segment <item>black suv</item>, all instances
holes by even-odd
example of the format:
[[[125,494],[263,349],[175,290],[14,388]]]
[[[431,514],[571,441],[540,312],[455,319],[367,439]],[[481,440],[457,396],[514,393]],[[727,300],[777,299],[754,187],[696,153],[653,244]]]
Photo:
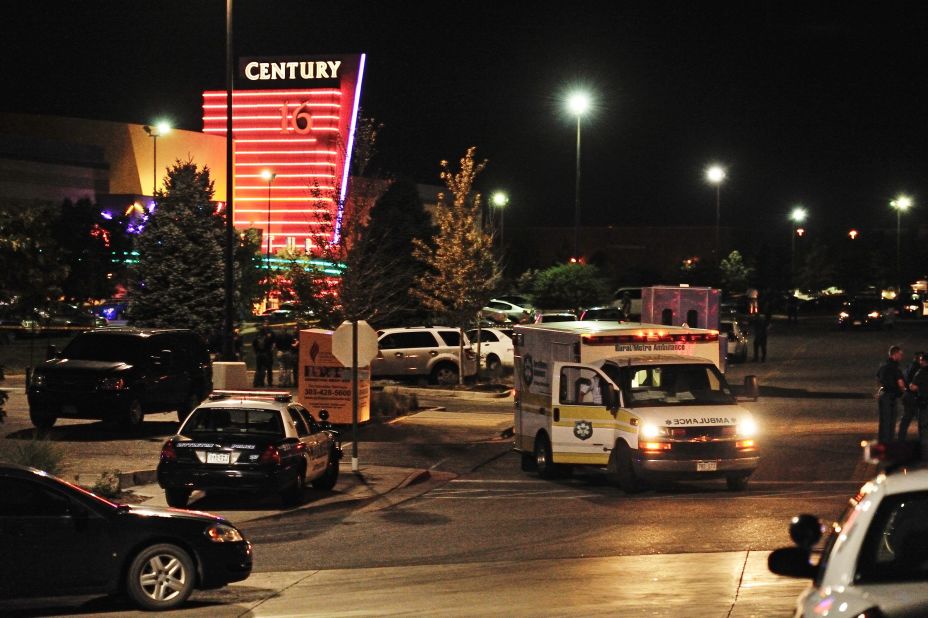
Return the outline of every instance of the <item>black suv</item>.
[[[28,388],[28,399],[32,423],[39,428],[50,428],[59,417],[112,420],[134,427],[141,424],[146,413],[176,410],[181,421],[212,391],[212,366],[206,344],[201,337],[189,330],[173,329],[106,328],[79,333],[60,353],[36,368]]]

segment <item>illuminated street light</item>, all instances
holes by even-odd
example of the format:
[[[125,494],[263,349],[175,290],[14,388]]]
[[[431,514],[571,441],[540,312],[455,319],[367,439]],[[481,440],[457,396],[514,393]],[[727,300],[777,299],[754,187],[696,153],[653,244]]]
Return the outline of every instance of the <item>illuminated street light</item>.
[[[491,200],[492,204],[500,211],[500,251],[503,252],[504,242],[504,218],[505,208],[509,202],[509,197],[505,192],[497,191],[492,195]]]
[[[903,288],[901,270],[901,216],[902,212],[906,211],[913,206],[913,202],[911,198],[905,195],[900,194],[896,199],[890,202],[890,206],[896,210],[897,218],[897,281],[899,285],[900,294]]]
[[[171,128],[168,123],[161,121],[152,126],[144,124],[143,129],[153,140],[153,184],[152,197],[154,198],[157,187],[157,138],[168,133]]]
[[[706,178],[709,183],[715,185],[716,189],[716,212],[715,235],[715,250],[716,262],[718,263],[720,259],[720,185],[726,178],[726,170],[718,164],[707,167],[706,174]]]
[[[272,183],[277,174],[269,170],[262,170],[261,176],[268,184],[267,219],[267,223],[266,227],[267,231],[266,266],[266,276],[268,281],[268,285],[265,298],[265,308],[266,310],[269,298],[271,269],[270,271],[271,241],[271,191]]]
[[[857,236],[858,238],[859,232],[855,229],[851,229],[848,233],[849,238],[852,240],[856,240]]]
[[[801,237],[805,234],[805,229],[799,226],[806,221],[808,215],[807,210],[802,206],[795,206],[788,217],[792,223],[791,244],[791,270],[790,274],[792,286],[795,275],[795,240],[797,236]]]
[[[581,158],[581,117],[590,110],[591,104],[591,99],[587,93],[581,91],[577,91],[568,95],[567,102],[568,111],[577,117],[576,162],[575,204],[574,221],[574,243],[573,258],[579,258],[580,200]]]

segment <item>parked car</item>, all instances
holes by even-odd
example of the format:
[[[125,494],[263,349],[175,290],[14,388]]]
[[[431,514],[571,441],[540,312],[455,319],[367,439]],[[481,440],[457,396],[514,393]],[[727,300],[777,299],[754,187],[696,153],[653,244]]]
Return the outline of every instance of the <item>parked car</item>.
[[[21,322],[21,334],[28,335],[60,335],[78,332],[107,325],[107,320],[103,317],[95,314],[90,310],[76,305],[60,304],[42,308],[34,308],[25,312]]]
[[[302,405],[291,401],[290,393],[244,392],[235,391],[228,394],[218,391],[188,416],[176,434],[164,444],[157,469],[158,483],[164,490],[168,505],[185,508],[193,490],[221,490],[271,492],[279,493],[285,504],[299,503],[308,481],[318,490],[330,490],[336,485],[342,452],[338,435],[327,422],[328,412],[321,411],[318,422]]]
[[[460,332],[456,329],[448,327],[404,327],[378,330],[378,355],[371,363],[371,372],[373,377],[400,377],[417,376],[428,377],[433,383],[444,384],[456,384],[459,380],[460,367],[459,356]],[[463,375],[467,377],[475,375],[477,371],[476,355],[465,334],[464,343]]]
[[[216,588],[248,578],[252,569],[252,548],[241,532],[223,517],[206,513],[153,507],[117,504],[39,470],[10,464],[0,464],[0,537],[7,566],[0,581],[0,598],[94,593],[125,594],[141,609],[165,612],[184,603],[194,588]]]
[[[496,297],[496,300],[507,302],[516,305],[527,308],[533,308],[534,306],[532,302],[528,297],[521,295],[501,295]]]
[[[879,329],[883,327],[892,328],[897,316],[897,309],[889,303],[878,297],[857,296],[852,298],[843,304],[838,314],[838,326],[843,329],[850,328],[872,328]]]
[[[512,329],[486,328],[481,328],[478,336],[478,329],[467,330],[467,337],[472,342],[472,346],[476,348],[478,341],[479,345],[481,358],[489,371],[497,371],[503,367],[512,369],[514,365],[514,350],[512,338],[513,333]]]
[[[543,323],[573,321],[577,321],[577,317],[575,314],[568,312],[543,312],[536,315],[534,323],[538,324]]]
[[[737,320],[721,319],[720,324],[719,331],[727,335],[727,360],[730,362],[737,362],[742,363],[747,360],[748,350],[748,338],[745,332],[743,332],[739,323]]]
[[[642,287],[621,287],[616,290],[613,296],[613,306],[621,308],[622,306],[623,297],[627,294],[630,300],[630,312],[626,319],[631,319],[640,320],[642,308]]]
[[[58,418],[85,418],[117,421],[131,427],[139,426],[147,413],[176,410],[180,421],[212,391],[212,365],[205,341],[192,331],[181,329],[145,329],[120,327],[92,330],[79,334],[61,351],[35,369],[27,391],[31,421],[37,428],[47,429],[54,425]]]
[[[497,323],[524,323],[529,322],[533,319],[534,311],[531,307],[518,305],[513,303],[497,299],[492,299],[482,310],[484,316]]]
[[[802,514],[792,518],[789,531],[795,546],[776,549],[768,557],[768,568],[775,574],[808,579],[809,584],[796,601],[795,616],[928,616],[928,468],[914,456],[916,443],[865,444],[865,459],[869,463],[881,462],[890,466],[852,494],[841,518],[830,526],[811,514]],[[828,536],[816,561],[811,558],[824,533]]]
[[[625,317],[620,308],[612,306],[595,307],[584,310],[579,317],[579,321],[624,321]]]

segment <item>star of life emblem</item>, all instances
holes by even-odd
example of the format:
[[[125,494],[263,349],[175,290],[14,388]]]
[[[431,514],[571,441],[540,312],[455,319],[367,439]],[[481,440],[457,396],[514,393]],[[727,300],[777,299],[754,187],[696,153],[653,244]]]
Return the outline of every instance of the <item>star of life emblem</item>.
[[[593,431],[592,422],[581,420],[577,422],[576,420],[573,432],[576,437],[581,440],[586,440],[592,437]]]

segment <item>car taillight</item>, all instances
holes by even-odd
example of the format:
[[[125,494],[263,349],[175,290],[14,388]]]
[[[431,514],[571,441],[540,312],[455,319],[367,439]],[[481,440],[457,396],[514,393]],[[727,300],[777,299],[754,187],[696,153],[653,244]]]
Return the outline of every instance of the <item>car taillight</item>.
[[[177,456],[175,447],[172,441],[168,440],[164,445],[161,452],[160,457],[161,462],[173,462],[177,460]]]
[[[258,461],[263,464],[267,464],[280,465],[281,461],[280,454],[278,450],[275,446],[271,445],[266,448],[262,453]]]

